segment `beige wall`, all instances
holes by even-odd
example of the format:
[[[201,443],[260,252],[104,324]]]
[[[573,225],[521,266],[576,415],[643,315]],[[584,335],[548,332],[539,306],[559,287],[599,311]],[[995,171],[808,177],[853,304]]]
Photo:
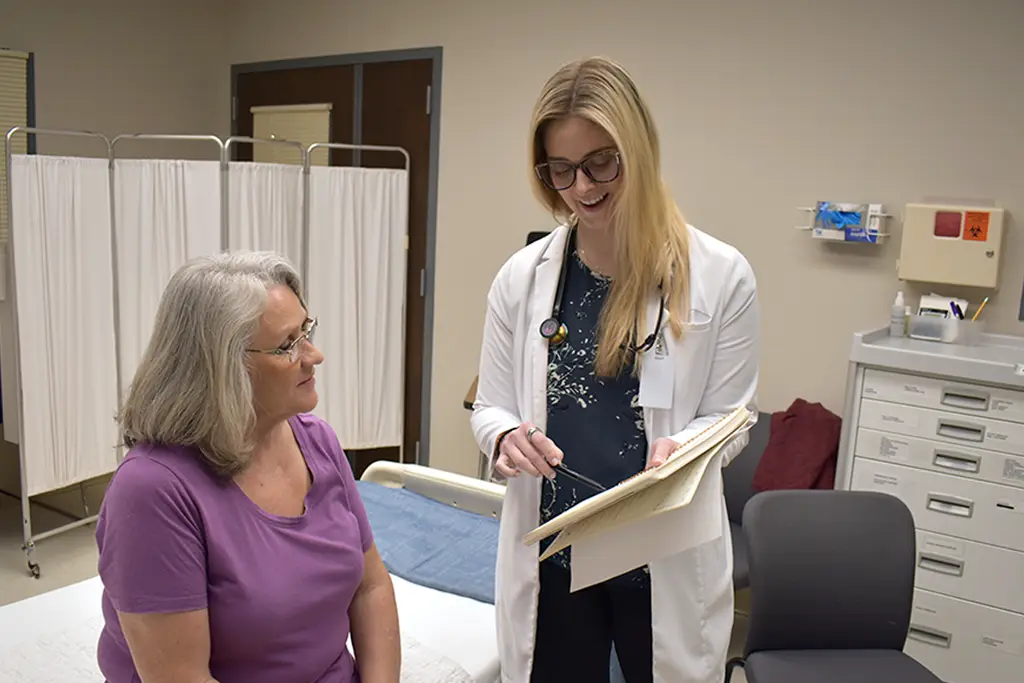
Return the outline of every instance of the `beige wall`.
[[[221,114],[228,97],[229,70],[224,53],[225,12],[222,3],[195,0],[0,0],[0,46],[35,52],[36,125],[43,128],[90,130],[112,136],[125,133],[228,133],[229,120]],[[181,157],[206,156],[210,148],[188,144],[118,145],[119,154],[141,156],[165,154]],[[0,489],[14,493],[20,490],[16,446],[0,441]],[[66,138],[39,137],[39,152],[84,154],[105,153],[102,146]],[[58,493],[39,497],[40,501],[77,514],[82,510],[78,489],[68,494]],[[97,507],[104,480],[87,487],[92,509]]]
[[[751,260],[758,276],[764,315],[761,393],[763,409],[783,409],[798,395],[840,412],[851,333],[862,328],[885,325],[896,288],[897,242],[881,247],[827,247],[792,229],[802,218],[795,209],[819,199],[884,203],[896,208],[930,194],[996,198],[1015,216],[1024,215],[1024,140],[1021,123],[1024,6],[1016,0],[914,2],[907,0],[732,1],[585,1],[376,0],[372,2],[307,1],[295,3],[286,15],[273,0],[245,0],[233,3],[229,60],[239,62],[438,45],[444,49],[430,463],[466,472],[474,470],[474,446],[461,400],[476,370],[486,288],[503,259],[523,242],[526,231],[547,227],[550,220],[534,206],[525,181],[525,139],[532,102],[546,77],[564,60],[599,53],[621,60],[632,70],[652,106],[661,131],[665,174],[688,218],[699,227],[738,246]],[[985,310],[994,329],[1024,334],[1016,315],[1024,272],[1024,242],[1011,223],[1001,290]]]
[[[112,135],[131,133],[228,133],[229,119],[221,115],[228,97],[229,69],[225,63],[226,5],[222,2],[201,0],[0,0],[0,45],[35,53],[35,71],[37,127],[86,130]],[[185,157],[205,154],[205,148],[180,143],[172,145],[153,144],[125,149],[125,154],[144,156],[163,154]],[[39,137],[39,151],[51,153],[86,153],[97,148],[80,146],[65,139]]]
[[[885,203],[894,208],[927,195],[993,197],[1010,210],[1011,222],[1001,289],[985,311],[995,331],[1024,334],[1016,315],[1024,269],[1024,244],[1013,220],[1024,213],[1024,137],[1019,134],[1024,98],[1020,77],[1024,48],[1016,33],[1024,23],[1024,5],[1015,0],[858,1],[587,1],[375,0],[371,1],[299,0],[287,6],[275,0],[57,2],[0,0],[0,44],[37,51],[39,124],[110,131],[227,132],[230,63],[441,45],[444,51],[431,430],[432,465],[465,472],[475,472],[475,449],[461,401],[476,369],[485,292],[502,259],[522,244],[527,231],[549,227],[550,219],[534,205],[526,183],[525,153],[529,111],[543,80],[563,61],[595,53],[621,59],[634,73],[654,110],[661,131],[665,173],[691,223],[743,249],[757,270],[764,314],[761,395],[763,409],[782,409],[800,395],[840,411],[850,337],[854,330],[884,325],[895,290],[898,243],[874,247],[828,247],[792,229],[803,217],[794,209],[820,199]],[[52,19],[58,6],[71,15]]]

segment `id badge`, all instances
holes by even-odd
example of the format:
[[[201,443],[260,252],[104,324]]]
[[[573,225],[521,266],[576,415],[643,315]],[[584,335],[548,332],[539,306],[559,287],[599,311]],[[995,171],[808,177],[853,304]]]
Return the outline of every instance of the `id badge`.
[[[663,334],[660,334],[654,346],[642,361],[638,402],[641,407],[666,410],[672,407],[675,383],[674,378],[674,367]]]

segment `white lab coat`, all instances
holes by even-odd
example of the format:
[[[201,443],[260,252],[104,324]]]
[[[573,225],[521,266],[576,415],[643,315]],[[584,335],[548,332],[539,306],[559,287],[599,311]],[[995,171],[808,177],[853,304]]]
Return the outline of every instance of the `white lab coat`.
[[[682,341],[667,333],[665,337],[674,368],[674,395],[671,410],[644,408],[648,444],[668,435],[680,442],[740,405],[754,407],[759,365],[759,315],[755,278],[749,263],[736,249],[690,226],[691,322]],[[546,422],[547,341],[538,333],[541,322],[550,316],[568,230],[563,225],[548,236],[518,251],[502,266],[489,291],[476,401],[470,422],[481,452],[492,453],[499,434],[527,421],[544,430]],[[710,501],[706,511],[721,529],[715,540],[651,563],[653,664],[654,683],[721,683],[733,621],[732,547],[720,476],[707,476],[701,485],[717,487],[718,494],[697,497]],[[541,489],[538,479],[525,474],[508,481],[501,518],[496,576],[496,614],[502,683],[528,683],[532,667],[538,599],[538,545],[526,546],[522,537],[538,525]],[[728,463],[748,442],[745,434],[723,449],[715,468]],[[648,330],[640,338],[653,332],[661,297],[652,291],[647,317]]]

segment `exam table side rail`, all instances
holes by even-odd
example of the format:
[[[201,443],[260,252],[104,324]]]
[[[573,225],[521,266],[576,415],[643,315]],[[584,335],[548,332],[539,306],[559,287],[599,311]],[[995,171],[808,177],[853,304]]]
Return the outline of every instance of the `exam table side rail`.
[[[404,488],[441,503],[457,508],[496,519],[500,519],[505,487],[501,485],[462,475],[415,464],[404,464],[387,461],[376,461],[365,470],[359,480],[394,488]]]

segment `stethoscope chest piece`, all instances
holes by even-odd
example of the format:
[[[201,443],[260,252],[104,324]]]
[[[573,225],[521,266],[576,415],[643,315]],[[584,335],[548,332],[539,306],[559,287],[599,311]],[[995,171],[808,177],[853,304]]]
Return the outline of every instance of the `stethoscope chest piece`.
[[[563,343],[567,335],[568,331],[564,323],[562,323],[555,317],[549,317],[540,324],[540,332],[543,338],[547,339],[551,345],[557,345]]]

